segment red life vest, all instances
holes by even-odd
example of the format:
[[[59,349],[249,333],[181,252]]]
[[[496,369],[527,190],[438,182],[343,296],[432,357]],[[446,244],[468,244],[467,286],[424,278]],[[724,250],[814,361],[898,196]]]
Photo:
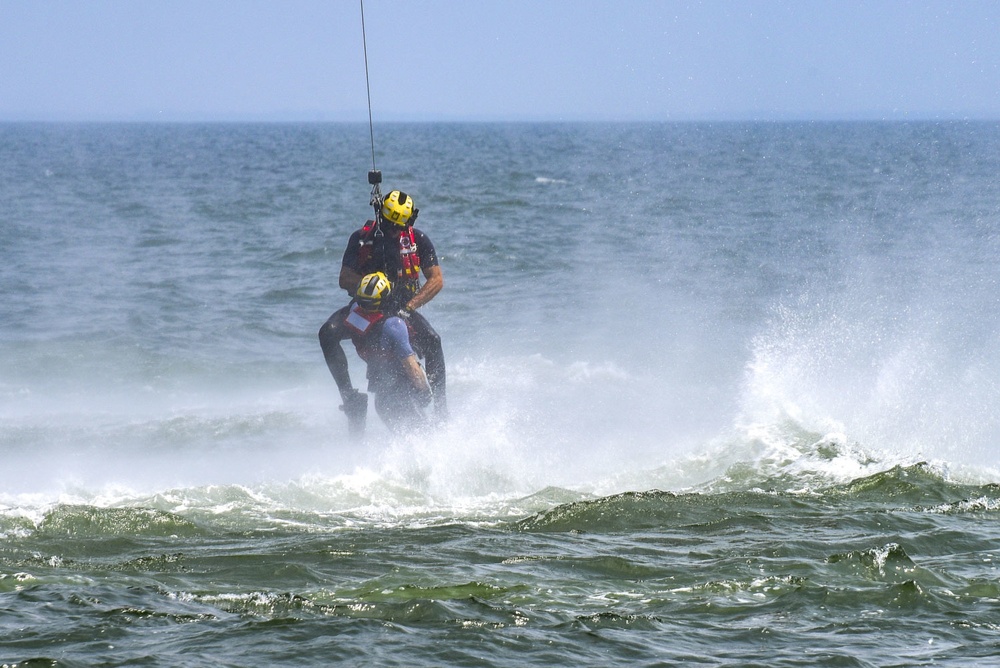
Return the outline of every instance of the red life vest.
[[[420,268],[420,261],[414,232],[412,227],[407,227],[400,235],[399,239],[400,247],[400,261],[401,265],[396,279],[413,282],[419,282]]]
[[[359,355],[363,360],[367,361],[370,348],[364,341],[369,335],[377,329],[374,325],[384,318],[384,314],[380,312],[373,312],[362,309],[356,302],[351,307],[345,320],[345,324],[352,334],[351,338]]]
[[[414,231],[412,227],[406,227],[399,236],[399,267],[395,280],[411,283],[419,283],[421,265]],[[365,223],[361,231],[361,248],[358,256],[359,266],[363,266],[372,259],[376,224],[372,219]],[[383,266],[377,269],[385,269]]]

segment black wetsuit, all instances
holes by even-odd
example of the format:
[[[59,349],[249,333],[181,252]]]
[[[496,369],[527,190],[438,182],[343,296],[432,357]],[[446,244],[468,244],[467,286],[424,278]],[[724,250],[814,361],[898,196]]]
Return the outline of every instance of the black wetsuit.
[[[384,311],[388,314],[394,314],[406,304],[419,288],[418,282],[397,280],[401,264],[397,237],[377,234],[375,228],[365,236],[363,227],[352,234],[345,250],[342,265],[362,276],[382,270],[393,284],[393,289]],[[447,416],[445,363],[440,337],[427,320],[419,312],[413,312],[408,319],[414,350],[424,361],[428,380],[434,396],[434,411],[437,418],[443,419]],[[342,396],[353,393],[346,356],[340,342],[352,336],[344,323],[350,307],[346,306],[331,315],[320,329],[319,338],[327,364]],[[429,238],[417,228],[412,228],[422,271],[439,264],[435,249]],[[370,251],[361,252],[366,239],[371,241]]]

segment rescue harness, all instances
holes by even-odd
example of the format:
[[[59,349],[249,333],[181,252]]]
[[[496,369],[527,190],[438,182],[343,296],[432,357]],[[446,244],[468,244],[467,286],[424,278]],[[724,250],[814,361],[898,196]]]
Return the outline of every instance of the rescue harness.
[[[398,250],[399,256],[399,268],[397,272],[396,281],[403,281],[407,283],[419,282],[421,265],[413,226],[408,226],[400,233]],[[359,255],[359,265],[363,266],[373,258],[375,238],[383,235],[376,221],[369,219],[362,228]]]

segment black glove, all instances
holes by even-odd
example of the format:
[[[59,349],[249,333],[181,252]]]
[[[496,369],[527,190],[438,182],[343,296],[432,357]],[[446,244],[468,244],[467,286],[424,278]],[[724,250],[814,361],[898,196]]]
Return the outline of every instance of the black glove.
[[[342,393],[342,398],[344,402],[340,409],[344,411],[350,421],[363,421],[367,415],[368,395],[353,388]]]

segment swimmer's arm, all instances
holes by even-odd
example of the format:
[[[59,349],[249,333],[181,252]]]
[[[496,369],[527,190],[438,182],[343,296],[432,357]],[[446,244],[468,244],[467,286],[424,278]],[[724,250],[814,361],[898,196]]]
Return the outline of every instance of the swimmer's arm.
[[[348,292],[349,296],[354,296],[363,277],[352,269],[346,266],[342,266],[339,277],[339,287]]]
[[[434,296],[440,292],[444,285],[443,274],[440,266],[435,265],[424,269],[423,273],[426,280],[419,290],[409,301],[405,307],[411,310],[415,310],[430,301]]]
[[[419,363],[415,354],[407,356],[403,361],[405,372],[413,387],[424,397],[429,398],[431,391],[425,374]]]

